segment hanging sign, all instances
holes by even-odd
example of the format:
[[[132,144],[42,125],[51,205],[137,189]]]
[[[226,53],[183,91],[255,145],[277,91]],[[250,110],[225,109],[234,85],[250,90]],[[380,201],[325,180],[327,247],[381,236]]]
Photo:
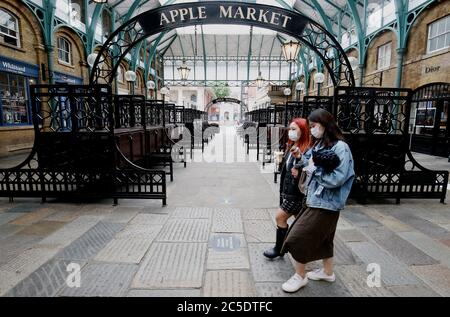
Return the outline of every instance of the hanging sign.
[[[234,24],[253,25],[267,28],[289,34],[300,35],[308,22],[302,15],[291,11],[276,7],[270,6],[237,2],[200,2],[196,3],[188,3],[172,5],[167,7],[162,7],[151,11],[138,17],[138,22],[147,33],[155,33],[170,29],[191,25],[200,24]]]

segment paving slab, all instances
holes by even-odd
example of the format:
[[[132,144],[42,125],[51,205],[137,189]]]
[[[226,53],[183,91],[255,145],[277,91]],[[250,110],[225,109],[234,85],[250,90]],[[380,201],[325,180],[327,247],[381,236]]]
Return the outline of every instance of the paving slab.
[[[416,216],[412,214],[406,210],[400,209],[393,209],[391,212],[393,216],[405,223],[421,232],[434,239],[450,239],[450,233],[445,229],[440,226],[422,218]]]
[[[409,285],[405,286],[394,286],[388,287],[388,290],[394,294],[394,296],[401,297],[440,297],[440,295],[434,291],[429,287],[425,285]]]
[[[344,219],[344,217],[342,216],[340,216],[338,220],[337,226],[337,230],[350,230],[355,229],[355,226],[351,224],[351,223]],[[342,215],[342,213],[346,213],[347,212],[346,210],[341,213],[341,214]]]
[[[51,221],[42,220],[31,225],[27,226],[20,231],[19,234],[29,235],[44,236],[42,237],[48,236],[64,226],[66,224],[65,222]]]
[[[252,297],[256,296],[256,292],[250,271],[222,270],[220,271],[209,271],[206,273],[205,282],[203,289],[203,296],[210,297]]]
[[[15,234],[24,229],[24,226],[9,224],[10,223],[5,223],[7,224],[0,225],[0,240],[3,240]]]
[[[271,220],[244,220],[244,227],[247,240],[249,243],[254,242],[275,242],[276,234],[276,228]]]
[[[271,215],[269,213],[268,209],[264,208],[257,208],[253,209],[245,209],[241,210],[242,216],[244,220],[270,220]]]
[[[426,265],[437,264],[437,261],[423,252],[419,249],[390,230],[384,227],[378,227],[376,228],[366,228],[365,233],[373,239],[377,244],[404,263],[409,266],[412,265]]]
[[[246,239],[244,234],[234,233],[210,233],[209,246],[211,248],[218,249],[216,250],[231,251],[240,248],[246,248],[247,244]]]
[[[381,277],[386,286],[403,285],[416,285],[421,283],[417,277],[408,270],[407,266],[401,263],[391,255],[374,244],[369,242],[349,242],[348,244],[353,253],[357,255],[366,265],[373,263],[380,265]]]
[[[157,225],[137,224],[128,224],[114,237],[118,239],[130,238],[134,238],[146,240],[152,240],[156,237],[163,227],[162,225]]]
[[[76,260],[87,260],[91,258],[99,252],[114,236],[117,233],[123,228],[123,224],[99,222],[96,225],[89,229],[89,230],[66,247],[57,254],[57,258],[61,259]]]
[[[140,213],[134,217],[130,222],[130,224],[152,225],[162,225],[166,223],[169,218],[170,217],[166,214],[156,214],[144,213]]]
[[[68,223],[60,229],[43,239],[38,243],[41,245],[50,245],[59,246],[63,247],[68,245],[98,223],[100,217],[85,216],[81,216],[70,223]]]
[[[84,214],[79,210],[69,210],[65,211],[58,211],[44,218],[44,220],[51,221],[70,222],[74,221],[77,218]]]
[[[363,207],[349,206],[345,208],[345,210],[339,215],[345,220],[353,225],[357,227],[376,227],[381,226],[381,224],[375,220],[368,216],[363,212],[361,211]]]
[[[273,247],[273,244],[263,243],[248,243],[250,262],[251,271],[253,272],[253,277],[256,282],[283,282],[290,278],[294,273],[294,269],[290,261],[286,255],[282,258],[277,258],[272,260],[268,259],[263,256],[263,252],[269,248]]]
[[[127,297],[201,297],[201,289],[160,289],[156,290],[142,289],[132,289],[128,292]]]
[[[184,288],[198,288],[202,286],[203,275],[205,268],[207,245],[206,243],[160,243],[154,242],[145,256],[133,281],[132,288],[145,289]]]
[[[42,265],[53,257],[59,250],[54,248],[38,247],[33,247],[19,254],[6,263],[0,266],[0,272],[2,272],[2,277],[0,280],[0,289],[7,291],[10,287],[15,285],[36,270]],[[3,280],[3,276],[5,276],[5,280]],[[8,272],[5,274],[3,273]]]
[[[139,211],[134,208],[122,208],[118,209],[115,209],[108,215],[102,220],[106,222],[117,223],[127,223],[131,221],[138,213]]]
[[[370,217],[375,220],[382,224],[382,225],[395,232],[413,231],[413,228],[405,223],[394,217],[388,214],[384,213],[381,212],[374,208],[367,207],[361,210]]]
[[[3,212],[5,213],[0,213],[0,225],[6,224],[11,222],[20,217],[28,214],[21,212],[22,213],[16,212]]]
[[[51,259],[36,270],[20,282],[4,296],[23,297],[50,297],[55,296],[59,289],[66,285],[66,280],[68,277],[69,273],[67,269],[71,261],[67,260],[61,260]],[[85,263],[79,263],[81,268]]]
[[[59,292],[58,296],[83,296],[90,297],[94,296],[109,297],[121,297],[127,294],[131,281],[138,268],[136,264],[123,264],[101,263],[92,263],[85,266],[81,271],[81,282],[79,288],[66,286]]]
[[[422,233],[418,232],[405,232],[401,233],[397,233],[403,238],[419,249],[434,259],[438,260],[442,264],[450,268],[450,249],[443,244],[429,237]]]
[[[27,203],[15,203],[9,208],[8,208],[6,212],[9,213],[27,213],[35,211],[37,209],[41,208],[42,204],[38,203],[33,204]]]
[[[7,263],[9,261],[24,251],[31,248],[37,244],[43,237],[39,236],[15,234],[0,240],[0,265]]]
[[[336,237],[345,242],[357,242],[368,241],[368,238],[360,231],[356,229],[341,230],[337,229],[336,232]]]
[[[210,248],[208,251],[207,264],[207,270],[219,270],[242,269],[249,269],[250,267],[248,254],[248,250],[244,248],[239,249],[234,251],[218,251]]]
[[[188,207],[176,207],[174,211],[171,213],[171,217],[174,218],[195,219],[208,219],[212,218],[213,213],[214,209],[210,208]]]
[[[334,240],[334,260],[337,265],[342,264],[350,265],[355,264],[362,261],[360,261],[357,257],[356,258],[350,249],[345,242],[336,237]]]
[[[145,239],[130,237],[127,238],[113,239],[95,256],[94,260],[99,261],[105,262],[128,263],[140,263],[145,254],[152,243],[152,239]]]
[[[55,211],[51,209],[47,208],[40,208],[33,211],[20,216],[10,223],[12,224],[19,225],[30,225],[39,221],[54,213],[55,213]]]
[[[207,242],[209,237],[210,219],[169,219],[160,232],[161,233],[157,236],[156,240],[160,242]]]
[[[450,268],[442,265],[426,265],[424,266],[414,266],[410,268],[413,272],[428,284],[431,288],[442,296],[446,297],[450,297]]]
[[[365,265],[341,265],[335,267],[335,273],[340,279],[347,288],[352,295],[356,297],[390,297],[395,295],[387,289],[383,284],[379,287],[369,287],[367,282],[367,278],[369,274],[365,269]]]
[[[224,208],[220,209],[215,209],[213,215],[212,230],[213,232],[236,233],[243,233],[243,228],[240,210],[231,208]]]

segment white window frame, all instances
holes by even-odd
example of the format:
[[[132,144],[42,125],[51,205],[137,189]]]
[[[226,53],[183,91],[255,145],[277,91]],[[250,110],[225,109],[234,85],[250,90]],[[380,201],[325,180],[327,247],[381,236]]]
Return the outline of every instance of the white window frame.
[[[73,62],[72,53],[72,45],[70,41],[66,38],[62,36],[58,36],[57,40],[58,60],[60,63],[72,66],[73,65],[72,60]],[[68,55],[69,60],[67,61],[61,58],[61,56],[60,52],[61,52]],[[66,48],[61,46],[62,42],[63,43],[67,44],[67,50]]]
[[[2,11],[6,14],[10,16],[15,21],[16,29],[12,29],[2,25],[2,27],[6,28],[8,31],[12,31],[16,33],[16,36],[12,36],[9,32],[7,33],[3,32],[0,28],[0,36],[2,39],[1,43],[2,42],[4,44],[13,46],[19,48],[21,47],[20,38],[20,32],[19,19],[11,13],[8,11],[0,7],[0,11]],[[4,36],[7,36],[17,40],[17,45],[15,45],[8,43],[4,41]]]
[[[433,22],[428,25],[427,51],[427,53],[432,53],[449,48],[450,44],[448,46],[446,43],[450,43],[450,40],[447,40],[448,37],[450,37],[450,15],[441,18]],[[430,49],[431,41],[438,38],[443,37],[444,46],[439,48],[436,48],[433,50]],[[445,23],[444,30],[442,33],[438,33],[439,31],[439,27],[437,26],[441,23]],[[437,30],[436,34],[432,36],[431,33],[432,26],[436,26]]]
[[[389,42],[382,45],[377,48],[377,70],[384,70],[389,68],[391,64],[392,48],[392,42]],[[389,54],[386,54],[387,50],[386,50],[389,46]]]

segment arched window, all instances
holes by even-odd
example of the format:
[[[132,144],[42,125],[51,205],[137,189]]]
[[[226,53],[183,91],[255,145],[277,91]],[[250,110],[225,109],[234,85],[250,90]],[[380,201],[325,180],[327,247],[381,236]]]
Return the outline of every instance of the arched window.
[[[71,43],[65,38],[61,36],[57,38],[58,59],[58,61],[67,64],[72,65],[72,50]]]
[[[20,48],[19,31],[19,26],[18,19],[11,14],[7,11],[0,9],[0,42],[12,45]]]

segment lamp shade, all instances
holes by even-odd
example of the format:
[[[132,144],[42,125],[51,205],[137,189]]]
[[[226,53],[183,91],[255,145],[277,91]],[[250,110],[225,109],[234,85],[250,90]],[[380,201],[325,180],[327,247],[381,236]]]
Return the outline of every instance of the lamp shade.
[[[287,96],[291,95],[291,91],[292,92],[290,88],[286,88],[283,90],[283,94],[286,96]]]
[[[97,3],[106,3],[109,1],[107,0],[92,0],[92,2]]]
[[[188,77],[191,69],[187,66],[185,60],[183,60],[183,62],[181,66],[177,68],[178,71],[181,79],[184,80],[186,80]]]
[[[87,58],[87,62],[90,67],[93,67],[94,64],[96,59],[97,59],[98,54],[96,53],[92,53],[90,54],[89,54]]]
[[[319,72],[314,75],[314,81],[319,84],[323,83],[325,79],[325,75],[323,73]]]
[[[163,95],[167,95],[169,92],[169,88],[165,86],[161,88],[160,93]]]
[[[301,47],[299,42],[295,42],[291,40],[292,41],[287,42],[282,45],[282,49],[284,57],[287,62],[292,62],[296,61],[298,55]]]
[[[146,86],[147,84],[147,89],[151,89],[151,90],[155,89],[156,85],[154,81],[150,80],[148,82],[147,80]]]
[[[296,85],[295,89],[298,91],[303,91],[305,88],[305,84],[302,82],[298,82]]]
[[[259,88],[263,87],[265,80],[261,75],[261,72],[259,72],[259,74],[255,81],[256,82],[256,86]]]
[[[136,73],[133,71],[129,70],[125,72],[125,80],[129,82],[135,82],[137,77]]]

